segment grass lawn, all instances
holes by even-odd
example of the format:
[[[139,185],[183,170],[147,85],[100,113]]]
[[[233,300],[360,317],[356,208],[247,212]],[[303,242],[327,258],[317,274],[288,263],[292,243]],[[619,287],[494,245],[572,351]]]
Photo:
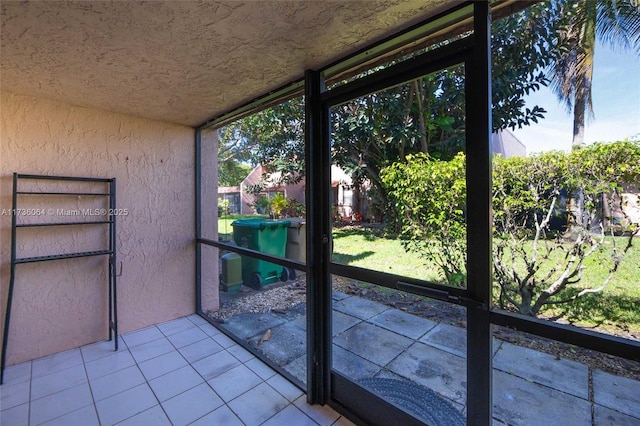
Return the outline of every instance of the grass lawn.
[[[334,229],[333,234],[334,247],[332,260],[337,263],[359,267],[436,282],[442,281],[436,268],[429,266],[414,253],[406,253],[399,239],[385,237],[377,230],[366,228],[349,228]]]
[[[546,317],[560,316],[563,320],[584,327],[595,327],[613,334],[630,334],[640,335],[640,239],[636,239],[633,246],[622,261],[614,278],[603,292],[587,295],[570,304],[554,306],[543,311],[542,315]],[[339,263],[433,281],[440,282],[437,269],[425,265],[425,260],[412,253],[405,252],[399,239],[386,237],[380,230],[373,229],[348,227],[350,228],[337,228],[333,230],[334,244],[333,261]],[[598,287],[608,274],[610,263],[606,261],[609,255],[606,247],[602,254],[588,258],[585,263],[586,269],[582,281],[576,285],[576,292],[588,286]]]
[[[562,318],[580,326],[587,327],[597,326],[613,334],[618,334],[620,330],[640,336],[640,239],[636,238],[633,245],[629,250],[622,261],[613,279],[601,293],[595,294],[588,294],[572,303],[548,308],[542,313],[546,316],[562,315]],[[607,261],[610,255],[610,241],[609,246],[605,248],[604,252],[589,258],[585,262],[586,267],[583,279],[576,285],[577,289],[587,288],[589,283],[593,288],[601,285],[610,272],[611,260]],[[618,248],[624,243],[619,240]]]

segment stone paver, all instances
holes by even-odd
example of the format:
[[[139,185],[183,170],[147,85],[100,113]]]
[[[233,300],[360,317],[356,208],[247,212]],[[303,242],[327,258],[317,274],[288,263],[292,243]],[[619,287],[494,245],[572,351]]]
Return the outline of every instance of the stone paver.
[[[332,312],[332,332],[333,336],[337,336],[360,322],[361,320],[353,316],[334,310]]]
[[[362,321],[362,320],[353,316],[345,314],[339,311],[333,310],[332,313],[332,335],[335,336],[341,333],[350,328],[356,324]],[[290,322],[297,327],[301,328],[302,330],[306,330],[306,316],[302,315],[296,318]]]
[[[596,404],[595,407],[595,422],[596,426],[636,426],[640,425],[640,419],[636,417],[632,417],[622,413]],[[638,415],[640,415],[639,411]]]
[[[271,313],[247,313],[228,318],[221,326],[240,338],[243,339],[248,339],[255,336],[264,334],[268,329],[273,328],[285,323],[285,320]]]
[[[467,343],[466,329],[442,323],[440,323],[419,340],[421,342],[456,355],[462,357],[466,357]]]
[[[572,425],[579,426],[591,424],[591,408],[588,401],[548,387],[540,385],[501,371],[494,370],[493,379],[493,416],[507,424],[529,426],[542,425]]]
[[[350,297],[350,296],[342,292],[338,292],[334,291],[333,293],[332,291],[332,299],[335,301],[343,300],[344,299]]]
[[[566,359],[558,359],[554,356],[505,342],[494,358],[494,368],[523,378],[579,397],[588,400],[588,367],[584,364]]]
[[[594,397],[595,403],[635,417],[640,418],[640,382],[608,373],[596,369],[593,374]]]
[[[333,368],[347,377],[356,380],[373,377],[409,380],[431,389],[449,400],[464,414],[466,410],[466,329],[425,319],[375,302],[342,293],[333,293]],[[514,345],[494,338],[494,425],[545,425],[552,424],[575,425],[590,424],[592,408],[588,400],[588,367],[583,364]],[[593,408],[596,425],[640,425],[640,382],[597,371],[593,375],[596,404]],[[262,343],[258,349],[302,382],[306,382],[306,319],[303,312],[296,311],[296,315],[280,315],[266,321],[263,313],[260,322],[279,325],[273,326],[271,339]],[[261,331],[251,340],[254,344],[267,328],[254,326]]]
[[[435,327],[438,323],[395,309],[390,309],[371,318],[369,322],[412,339],[417,339],[424,335],[425,333]]]
[[[380,313],[389,309],[389,307],[379,303],[355,296],[353,296],[334,302],[333,305],[333,309],[364,320],[367,320]]]
[[[307,321],[306,316],[299,316],[297,317],[291,321],[291,324],[301,329],[306,331],[306,325]]]
[[[423,343],[416,342],[386,367],[397,374],[429,388],[451,400],[461,404],[466,404],[466,360],[450,353],[429,346]]]
[[[334,338],[334,343],[380,366],[384,366],[403,352],[413,341],[405,337],[371,324],[363,322],[351,328],[345,332]]]
[[[306,354],[306,334],[304,330],[289,323],[285,323],[274,328],[270,329],[270,339],[259,343],[265,333],[254,338],[250,343],[270,359],[278,364],[286,364],[299,357]]]
[[[381,369],[381,367],[334,344],[333,347],[333,354],[332,365],[335,370],[348,377],[354,380],[358,380],[364,378],[370,378],[375,376]]]

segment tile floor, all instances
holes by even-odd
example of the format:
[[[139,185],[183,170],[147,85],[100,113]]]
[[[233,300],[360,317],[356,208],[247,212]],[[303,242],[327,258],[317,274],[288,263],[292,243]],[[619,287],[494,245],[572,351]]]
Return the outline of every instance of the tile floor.
[[[349,421],[330,408],[309,405],[303,392],[198,316],[193,315],[122,335],[118,352],[113,352],[113,342],[101,342],[5,368],[5,385],[0,386],[0,424],[4,426],[41,425],[83,426],[106,425],[243,425],[353,425]]]

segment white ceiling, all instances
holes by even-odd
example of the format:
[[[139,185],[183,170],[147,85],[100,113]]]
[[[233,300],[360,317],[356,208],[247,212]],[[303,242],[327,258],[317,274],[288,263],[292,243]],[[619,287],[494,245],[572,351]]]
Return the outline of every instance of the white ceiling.
[[[1,7],[1,87],[3,91],[64,101],[71,104],[194,126],[278,87],[302,77],[305,69],[318,69],[350,53],[423,20],[441,10],[453,0],[391,0],[199,1],[166,1],[144,2],[118,1],[22,2],[2,0]]]

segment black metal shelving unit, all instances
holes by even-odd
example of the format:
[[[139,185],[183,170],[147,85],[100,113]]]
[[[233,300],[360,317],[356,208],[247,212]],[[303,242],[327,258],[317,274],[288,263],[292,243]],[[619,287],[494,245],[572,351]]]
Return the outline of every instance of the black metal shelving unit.
[[[16,265],[31,263],[98,256],[108,256],[109,318],[109,341],[114,340],[114,350],[118,351],[117,298],[116,248],[116,178],[100,178],[40,175],[13,173],[12,209],[10,282],[6,308],[1,361],[0,368],[0,384],[4,383],[4,375],[12,301],[16,271]],[[18,228],[47,227],[99,226],[108,226],[108,248],[91,251],[63,253],[31,257],[17,257],[17,248]],[[75,196],[98,197],[107,197],[109,206],[104,215],[109,220],[98,220],[55,222],[17,223],[17,218],[19,210],[18,199],[24,197],[52,196],[71,197]],[[44,181],[58,181],[58,183],[76,183],[81,182],[98,184],[102,183],[108,185],[108,190],[104,192],[60,191],[19,191],[19,180]]]

